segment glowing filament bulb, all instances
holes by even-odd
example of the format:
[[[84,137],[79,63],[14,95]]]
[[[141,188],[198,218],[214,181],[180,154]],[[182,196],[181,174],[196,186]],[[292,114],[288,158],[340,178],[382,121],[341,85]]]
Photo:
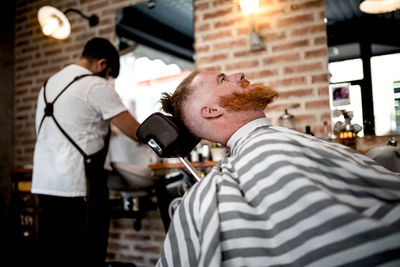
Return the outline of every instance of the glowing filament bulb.
[[[60,20],[56,17],[52,17],[50,18],[49,18],[43,28],[43,33],[48,36],[55,32],[60,25]]]
[[[257,13],[259,10],[259,0],[240,0],[240,4],[242,11],[244,14],[245,15]]]

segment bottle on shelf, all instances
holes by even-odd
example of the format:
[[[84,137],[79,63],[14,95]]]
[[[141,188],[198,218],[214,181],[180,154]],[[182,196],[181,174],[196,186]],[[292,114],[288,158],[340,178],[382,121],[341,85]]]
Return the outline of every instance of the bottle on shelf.
[[[326,139],[330,139],[328,140],[332,139],[328,126],[328,123],[325,119],[323,122],[323,138]]]
[[[314,134],[315,133],[311,132],[311,128],[308,124],[305,128],[305,132],[306,134],[310,134],[310,135],[314,136]]]

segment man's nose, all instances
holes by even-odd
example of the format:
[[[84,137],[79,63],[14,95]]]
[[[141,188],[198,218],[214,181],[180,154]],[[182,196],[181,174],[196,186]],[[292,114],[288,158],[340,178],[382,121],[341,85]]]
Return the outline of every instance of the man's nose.
[[[231,75],[233,81],[238,82],[240,82],[245,79],[245,74],[243,73],[236,73]]]

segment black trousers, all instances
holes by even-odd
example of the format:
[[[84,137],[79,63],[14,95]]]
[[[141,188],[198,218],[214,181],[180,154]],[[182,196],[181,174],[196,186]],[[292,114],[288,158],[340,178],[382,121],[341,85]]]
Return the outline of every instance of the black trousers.
[[[82,197],[59,197],[44,195],[38,195],[39,203],[39,219],[38,223],[39,231],[38,262],[39,266],[104,266],[105,262],[109,229],[108,202],[108,196],[103,195],[95,199],[93,198],[89,201]]]

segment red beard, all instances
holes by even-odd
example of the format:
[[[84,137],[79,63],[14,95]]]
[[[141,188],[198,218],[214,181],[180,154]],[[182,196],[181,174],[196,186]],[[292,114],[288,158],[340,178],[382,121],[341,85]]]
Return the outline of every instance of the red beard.
[[[273,89],[268,87],[261,84],[254,84],[250,90],[246,90],[242,92],[235,92],[230,95],[221,96],[219,100],[219,105],[229,111],[264,110],[267,105],[273,102],[274,98],[278,96],[278,92]],[[241,86],[245,88],[250,85],[249,81],[245,80],[241,82]]]

